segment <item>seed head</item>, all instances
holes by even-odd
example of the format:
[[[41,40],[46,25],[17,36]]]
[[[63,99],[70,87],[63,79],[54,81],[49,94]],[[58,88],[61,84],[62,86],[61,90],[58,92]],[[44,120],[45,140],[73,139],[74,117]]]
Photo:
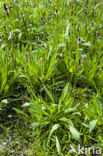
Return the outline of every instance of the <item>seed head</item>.
[[[87,55],[83,55],[82,57],[81,64],[83,64],[85,60],[86,56]]]
[[[27,63],[28,60],[28,52],[25,53],[25,59]]]
[[[94,26],[94,22],[91,22],[91,25]]]
[[[101,23],[100,28],[103,29],[103,25]]]
[[[77,43],[77,44],[79,48],[81,44],[81,40],[82,41],[80,37],[79,36]]]
[[[40,56],[39,55],[38,64],[41,64],[42,60],[42,57]]]
[[[81,68],[81,65],[80,64],[77,68],[78,72]]]
[[[96,32],[96,38],[100,37],[99,36],[99,32],[97,30]]]

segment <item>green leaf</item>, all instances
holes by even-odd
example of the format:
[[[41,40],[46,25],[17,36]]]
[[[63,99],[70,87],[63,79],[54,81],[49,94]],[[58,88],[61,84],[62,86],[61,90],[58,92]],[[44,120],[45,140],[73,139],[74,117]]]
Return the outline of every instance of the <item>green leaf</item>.
[[[67,83],[62,92],[62,94],[60,98],[58,107],[58,111],[60,111],[61,105],[65,98],[67,94],[68,90],[69,83]]]
[[[8,100],[7,99],[3,99],[0,103],[0,107],[4,107],[8,104]]]
[[[54,131],[58,129],[60,126],[59,124],[55,124],[55,126],[54,124],[51,130],[48,138],[50,139],[50,138]]]
[[[67,123],[71,121],[71,120],[65,117],[63,117],[59,119],[60,121],[67,122]]]
[[[95,127],[97,123],[97,120],[94,120],[90,122],[89,125],[89,133],[91,133]]]
[[[70,23],[68,23],[65,34],[64,35],[65,39],[68,39],[69,32],[70,30]]]
[[[27,114],[20,110],[16,108],[13,108],[17,113],[25,116],[25,117],[29,118],[29,116]]]
[[[61,126],[59,124],[55,124],[55,126],[54,124],[50,132],[49,136],[47,140],[46,146],[44,147],[47,147],[50,140],[51,135],[53,134],[55,130],[56,130]]]
[[[12,30],[9,34],[8,40],[10,40],[12,38],[13,32]]]
[[[41,124],[38,122],[34,122],[31,124],[31,128],[35,129],[36,128]]]
[[[55,67],[56,61],[56,55],[58,54],[54,53],[50,61],[49,65],[45,79],[48,79],[53,73]]]
[[[74,127],[70,126],[70,131],[74,139],[78,141],[79,143],[80,141],[80,134]]]
[[[54,103],[54,99],[50,91],[45,87],[45,90],[48,95],[53,103]]]
[[[56,145],[57,151],[60,156],[62,155],[61,150],[60,144],[58,139],[56,135]]]
[[[33,112],[35,112],[41,114],[45,114],[45,112],[42,108],[42,107],[39,103],[34,101],[33,103],[30,103],[29,110]]]

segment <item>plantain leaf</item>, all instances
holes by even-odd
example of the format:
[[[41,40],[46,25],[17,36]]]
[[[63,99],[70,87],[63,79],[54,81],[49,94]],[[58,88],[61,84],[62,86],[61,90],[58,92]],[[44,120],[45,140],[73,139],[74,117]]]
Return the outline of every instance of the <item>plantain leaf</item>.
[[[69,32],[70,30],[70,23],[68,23],[65,34],[64,35],[65,39],[68,39]]]
[[[45,90],[48,95],[53,103],[54,103],[54,99],[50,91],[45,87]]]
[[[61,104],[64,100],[67,94],[68,90],[69,83],[67,83],[62,92],[62,94],[60,98],[58,107],[58,111],[60,111],[61,105]]]
[[[60,144],[58,139],[56,135],[56,145],[57,151],[60,156],[62,156]]]
[[[55,124],[52,128],[51,130],[48,138],[50,139],[50,138],[54,131],[58,129],[60,126],[59,124]]]
[[[79,143],[80,141],[80,134],[74,127],[70,126],[70,131],[74,139],[78,141]]]
[[[97,123],[97,120],[94,120],[90,122],[89,125],[89,133],[91,133],[95,127]]]
[[[49,136],[47,140],[45,148],[46,147],[47,147],[50,140],[51,135],[53,134],[55,130],[56,130],[61,126],[59,124],[55,124],[55,126],[54,124],[50,132]]]
[[[13,108],[17,113],[25,116],[25,117],[29,118],[29,116],[27,114],[20,110],[16,108]]]

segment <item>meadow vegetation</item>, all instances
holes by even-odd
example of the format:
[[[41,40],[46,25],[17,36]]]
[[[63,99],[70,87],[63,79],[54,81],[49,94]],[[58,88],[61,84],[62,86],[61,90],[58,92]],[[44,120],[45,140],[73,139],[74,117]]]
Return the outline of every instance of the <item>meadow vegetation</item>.
[[[101,152],[103,153],[103,1],[101,0],[29,0],[31,1],[25,0],[1,0],[0,3],[0,155],[9,156],[56,156],[54,155],[63,156],[72,156],[73,154],[78,156],[79,154],[71,150],[71,146],[77,149],[78,144],[85,149],[85,146],[97,148],[97,147],[101,148]],[[92,156],[92,152],[87,155]]]

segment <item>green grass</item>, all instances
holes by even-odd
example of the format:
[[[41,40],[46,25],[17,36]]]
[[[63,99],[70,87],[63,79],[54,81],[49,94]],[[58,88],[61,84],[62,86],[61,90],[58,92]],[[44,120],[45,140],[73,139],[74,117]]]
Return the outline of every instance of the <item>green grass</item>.
[[[67,156],[75,154],[71,149],[70,146],[71,144],[76,150],[79,144],[83,147],[87,146],[90,147],[100,147],[103,154],[103,17],[103,4],[102,0],[95,1],[81,0],[57,0],[45,1],[47,0],[37,1],[31,0],[29,1],[19,0],[11,1],[5,0],[4,2],[0,1],[0,119],[1,123],[0,130],[1,128],[0,135],[1,135],[0,148],[1,155],[18,155],[22,154],[26,155],[49,156],[54,155]],[[92,152],[87,155],[92,155]]]

